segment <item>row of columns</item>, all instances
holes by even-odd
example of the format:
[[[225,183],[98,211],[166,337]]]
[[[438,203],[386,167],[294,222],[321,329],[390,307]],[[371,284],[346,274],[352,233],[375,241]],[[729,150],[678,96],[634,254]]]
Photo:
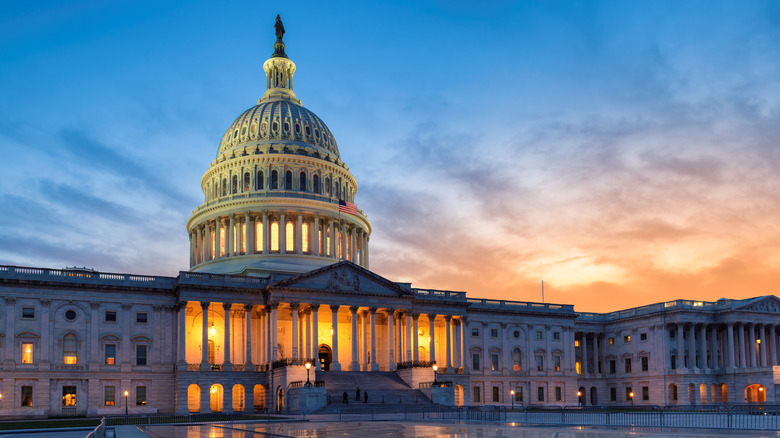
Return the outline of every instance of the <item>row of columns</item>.
[[[376,371],[380,369],[377,359],[377,326],[376,317],[378,308],[372,307],[361,311],[359,306],[350,306],[352,338],[351,349],[352,362],[348,365],[351,371]],[[388,369],[395,370],[397,356],[398,362],[419,361],[418,330],[419,314],[387,307],[387,337]],[[318,315],[320,304],[312,304],[303,306],[298,303],[289,303],[289,310],[292,321],[291,348],[289,358],[299,360],[315,360],[317,370],[322,370],[318,359],[319,348]],[[256,311],[258,328],[257,355],[261,363],[271,363],[279,359],[278,342],[278,322],[279,302],[262,306]],[[445,327],[446,351],[444,365],[450,370],[453,365],[453,354],[457,355],[458,363],[463,364],[464,323],[455,326],[453,316],[428,314],[430,361],[436,362],[436,347],[435,324],[437,316],[444,319]],[[213,303],[200,301],[202,330],[200,370],[206,371],[212,367],[208,355],[208,309]],[[331,343],[332,355],[331,370],[340,371],[343,366],[339,361],[338,315],[342,305],[330,305],[331,315]],[[255,305],[244,304],[246,330],[245,371],[254,371],[253,357],[252,316]],[[223,371],[233,370],[231,345],[230,312],[235,304],[222,302],[225,316]],[[181,301],[178,306],[179,312],[179,369],[187,369],[186,352],[186,301]],[[458,330],[461,341],[453,345],[453,330]],[[362,317],[362,324],[357,323]]]
[[[308,254],[349,260],[366,268],[369,263],[368,255],[369,233],[358,225],[343,218],[325,217],[315,214],[313,218],[305,219],[303,212],[297,212],[297,222],[290,220],[286,212],[278,212],[278,219],[270,216],[267,210],[259,214],[247,212],[225,216],[207,220],[195,226],[190,232],[190,267],[215,259],[246,254],[278,252],[280,254]],[[278,250],[271,248],[271,232],[269,222],[277,224]],[[288,222],[295,226],[294,237],[291,247],[287,246],[286,227]],[[304,251],[303,239],[304,228],[308,228],[308,248]],[[259,245],[256,237],[257,225],[262,223],[262,234]],[[221,241],[224,229],[224,245]],[[334,237],[340,234],[340,240]]]

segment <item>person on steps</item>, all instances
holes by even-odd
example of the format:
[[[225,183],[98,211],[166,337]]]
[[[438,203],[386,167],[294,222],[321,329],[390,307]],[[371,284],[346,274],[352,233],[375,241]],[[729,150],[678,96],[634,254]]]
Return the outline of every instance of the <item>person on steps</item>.
[[[344,404],[348,404],[348,395],[346,391],[344,391],[343,394],[342,403]]]
[[[356,397],[355,401],[359,402],[360,400],[360,396],[361,392],[359,388],[357,388],[356,391]]]

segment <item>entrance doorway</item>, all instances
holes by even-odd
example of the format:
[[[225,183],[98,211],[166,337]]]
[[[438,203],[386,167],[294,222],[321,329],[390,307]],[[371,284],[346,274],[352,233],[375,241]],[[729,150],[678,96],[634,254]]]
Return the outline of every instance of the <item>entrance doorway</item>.
[[[332,355],[332,351],[330,347],[325,344],[320,344],[318,352],[318,357],[321,367],[322,371],[329,371],[333,359]]]
[[[749,403],[764,403],[766,400],[766,391],[764,386],[759,384],[753,384],[745,387],[745,401]]]

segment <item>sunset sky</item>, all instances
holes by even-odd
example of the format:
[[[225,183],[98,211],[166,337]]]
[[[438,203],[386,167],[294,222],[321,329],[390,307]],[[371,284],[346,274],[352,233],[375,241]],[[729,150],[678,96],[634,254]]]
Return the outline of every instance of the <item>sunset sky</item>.
[[[336,137],[342,158],[360,183],[356,203],[372,220],[371,270],[392,280],[412,282],[415,287],[466,291],[473,297],[541,302],[542,279],[547,302],[574,304],[577,311],[609,311],[673,299],[745,298],[780,293],[780,1],[429,1],[271,3],[228,1],[11,1],[0,4],[0,264],[49,267],[84,266],[103,271],[173,276],[188,268],[187,217],[203,200],[199,179],[215,156],[219,140],[233,120],[261,97],[266,86],[261,64],[273,53],[275,16],[282,14],[288,55],[296,64],[295,91],[306,107],[323,119]]]

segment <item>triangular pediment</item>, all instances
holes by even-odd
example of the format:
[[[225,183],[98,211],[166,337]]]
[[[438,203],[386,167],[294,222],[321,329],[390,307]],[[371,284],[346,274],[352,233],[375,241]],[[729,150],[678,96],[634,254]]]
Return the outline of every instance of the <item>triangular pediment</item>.
[[[771,295],[770,296],[760,297],[749,300],[744,304],[738,306],[734,309],[738,310],[755,312],[772,313],[776,314],[780,313],[780,299]]]
[[[367,294],[398,296],[413,296],[414,294],[411,290],[404,288],[393,282],[349,261],[343,261],[315,270],[304,273],[269,285],[269,289],[280,288],[302,289],[326,291],[337,291]]]

